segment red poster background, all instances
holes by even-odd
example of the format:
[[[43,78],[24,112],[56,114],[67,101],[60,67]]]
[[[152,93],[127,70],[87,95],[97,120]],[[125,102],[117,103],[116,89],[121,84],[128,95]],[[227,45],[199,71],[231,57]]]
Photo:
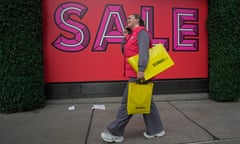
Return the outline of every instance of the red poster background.
[[[140,14],[141,6],[150,6],[154,7],[154,37],[169,38],[169,53],[176,65],[161,74],[157,78],[164,79],[175,79],[198,78],[208,78],[208,43],[206,27],[207,13],[208,5],[207,0],[130,0],[83,0],[79,1],[75,0],[71,1],[67,0],[42,0],[43,22],[43,31],[44,53],[44,72],[45,82],[76,82],[99,81],[112,81],[125,80],[123,73],[123,56],[120,50],[120,44],[109,44],[106,52],[94,52],[92,49],[97,32],[103,16],[105,7],[108,4],[119,4],[123,6],[126,17],[130,14],[136,13]],[[57,27],[54,21],[54,12],[58,6],[66,2],[77,2],[85,5],[88,9],[85,15],[80,19],[78,21],[85,24],[88,28],[90,33],[90,41],[88,45],[84,50],[77,52],[67,52],[56,49],[52,44],[55,39],[61,34],[67,37],[71,38],[72,34],[62,30]],[[199,30],[199,34],[198,38],[199,42],[199,51],[173,51],[173,8],[185,8],[198,9],[199,13],[199,18],[198,22]]]

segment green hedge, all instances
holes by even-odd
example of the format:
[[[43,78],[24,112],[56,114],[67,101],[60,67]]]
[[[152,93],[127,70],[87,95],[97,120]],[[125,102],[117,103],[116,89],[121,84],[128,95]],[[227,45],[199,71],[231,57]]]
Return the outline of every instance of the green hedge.
[[[240,43],[239,39],[240,35],[240,0],[210,0],[209,7],[208,29],[209,35],[209,93],[211,98],[217,101],[238,101],[240,94],[240,57]]]
[[[41,30],[41,7],[40,0],[0,0],[0,21],[1,25],[0,30],[0,66],[1,64],[0,73],[0,112],[7,113],[26,111],[31,110],[45,106],[43,74],[42,49]]]

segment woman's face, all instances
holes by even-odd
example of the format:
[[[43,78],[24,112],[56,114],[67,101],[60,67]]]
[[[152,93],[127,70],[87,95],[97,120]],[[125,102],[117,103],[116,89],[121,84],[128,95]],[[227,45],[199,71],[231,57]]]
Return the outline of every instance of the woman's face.
[[[127,27],[131,29],[132,29],[138,25],[139,21],[140,20],[136,19],[134,15],[130,15],[129,17],[128,15],[127,22]]]

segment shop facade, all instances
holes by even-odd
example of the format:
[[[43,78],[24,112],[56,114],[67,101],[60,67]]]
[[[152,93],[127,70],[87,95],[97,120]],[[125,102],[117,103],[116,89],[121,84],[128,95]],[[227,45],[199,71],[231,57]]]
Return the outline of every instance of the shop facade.
[[[175,62],[174,66],[157,76],[155,83],[154,94],[192,92],[208,92],[208,37],[206,24],[208,13],[208,0],[203,0],[199,1],[185,0],[178,1],[174,0],[133,0],[129,1],[125,0],[98,0],[97,2],[93,0],[76,1],[62,0],[42,0],[43,22],[43,35],[44,57],[44,72],[45,90],[46,94],[49,99],[67,98],[80,98],[110,96],[121,96],[126,83],[126,79],[123,72],[124,62],[120,47],[123,37],[123,31],[125,27],[127,16],[138,12],[145,21],[146,26],[153,40],[153,44],[163,43],[169,54]]]

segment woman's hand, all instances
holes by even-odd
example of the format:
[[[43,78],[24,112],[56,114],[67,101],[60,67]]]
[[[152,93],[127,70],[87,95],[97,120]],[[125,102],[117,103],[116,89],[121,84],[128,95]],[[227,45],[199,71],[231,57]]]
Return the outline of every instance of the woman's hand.
[[[144,72],[139,71],[137,74],[137,79],[144,80]]]
[[[124,37],[126,38],[127,34],[128,36],[128,31],[125,29],[123,32]]]

